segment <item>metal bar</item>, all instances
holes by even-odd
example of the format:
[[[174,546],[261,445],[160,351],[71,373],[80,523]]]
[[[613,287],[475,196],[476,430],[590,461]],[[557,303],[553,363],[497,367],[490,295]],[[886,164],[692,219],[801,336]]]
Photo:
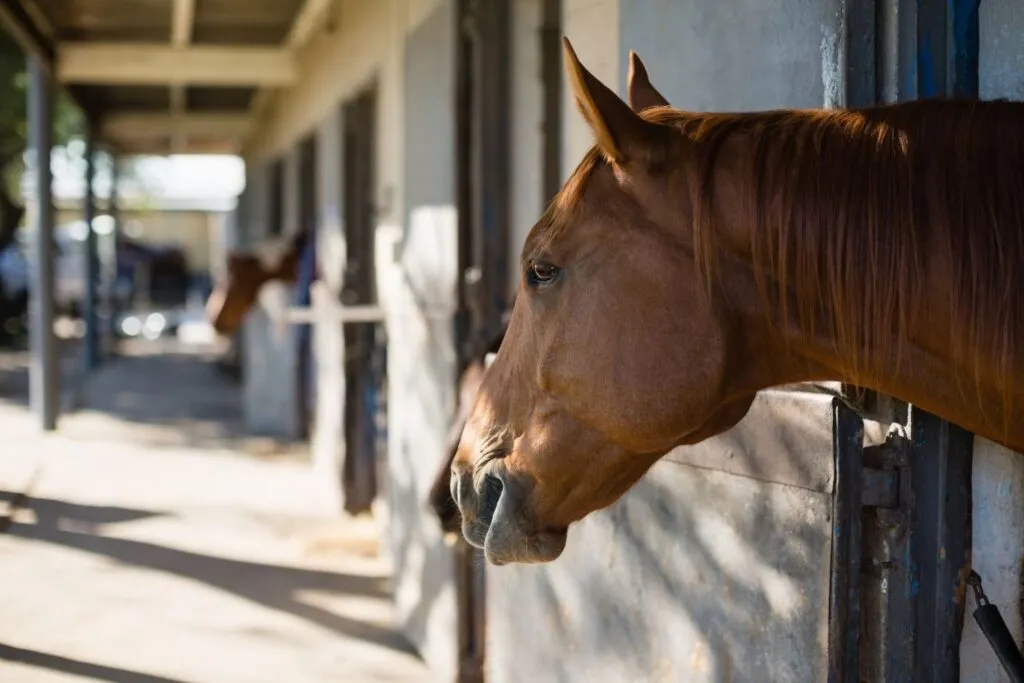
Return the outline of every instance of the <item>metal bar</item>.
[[[952,35],[954,60],[952,92],[956,97],[975,98],[979,97],[979,56],[980,52],[979,17],[980,0],[953,0],[953,18]]]
[[[829,618],[829,683],[858,683],[860,664],[861,558],[863,479],[863,422],[857,414],[835,399],[833,405],[835,477],[832,520],[833,532]]]
[[[959,648],[964,616],[966,582],[971,566],[971,481],[973,446],[973,434],[915,406],[911,410],[912,445],[910,455],[914,507],[911,513],[910,562],[916,593],[911,597],[915,631],[914,680],[947,681],[951,683],[959,680]]]
[[[910,413],[911,444],[910,461],[912,500],[908,553],[912,590],[909,605],[914,634],[912,680],[928,680],[945,683],[954,683],[960,679],[959,651],[963,625],[967,580],[971,567],[973,434],[964,429],[912,405]],[[977,83],[978,45],[976,30],[978,3],[953,3],[946,0],[921,0],[918,4],[918,96],[949,97],[959,88],[962,94],[976,94]]]
[[[85,161],[86,161],[83,206],[84,221],[86,225],[86,240],[84,253],[85,263],[84,273],[85,281],[84,304],[84,313],[85,330],[83,356],[86,372],[94,369],[100,364],[98,300],[99,264],[98,241],[94,223],[95,213],[94,181],[95,177],[96,135],[94,128],[90,124],[86,134]]]
[[[872,0],[845,0],[844,4],[846,20],[845,26],[846,40],[845,106],[852,108],[869,106],[875,103],[877,88],[876,49],[877,19],[876,1]]]
[[[52,149],[54,88],[44,63],[35,56],[28,58],[29,85],[28,100],[29,147],[33,152],[33,211],[31,229],[35,244],[33,251],[33,286],[30,299],[30,342],[32,359],[30,370],[30,402],[44,431],[56,430],[59,407],[59,370],[56,339],[54,331],[54,241],[50,154]]]
[[[476,264],[473,212],[474,202],[471,144],[472,138],[472,47],[467,24],[471,22],[469,0],[455,0],[453,9],[455,42],[454,57],[454,133],[455,141],[454,178],[457,224],[457,256],[458,264],[457,309],[454,319],[456,340],[457,372],[452,378],[453,384],[457,386],[459,374],[473,356],[473,329],[478,318],[477,286],[471,275]]]
[[[120,175],[120,159],[116,156],[112,156],[111,163],[111,183],[108,204],[108,210],[113,222],[113,228],[111,236],[111,257],[108,264],[106,296],[108,333],[110,337],[111,348],[117,338],[117,321],[119,310],[118,293],[119,253],[121,225],[121,219],[118,198]]]
[[[481,185],[480,220],[485,252],[481,266],[485,292],[483,337],[492,338],[502,326],[502,315],[507,309],[511,293],[508,274],[509,264],[511,143],[510,136],[511,67],[513,48],[509,27],[511,23],[510,0],[490,0],[479,5],[482,32],[480,74],[480,120]]]
[[[541,29],[541,64],[544,99],[542,196],[547,202],[557,195],[562,184],[561,154],[562,150],[562,77],[563,73],[561,33],[562,0],[543,0],[542,7],[543,22]]]
[[[381,306],[373,305],[364,305],[360,306],[288,307],[284,313],[284,322],[296,325],[329,322],[354,323],[380,323],[385,321],[385,312]]]

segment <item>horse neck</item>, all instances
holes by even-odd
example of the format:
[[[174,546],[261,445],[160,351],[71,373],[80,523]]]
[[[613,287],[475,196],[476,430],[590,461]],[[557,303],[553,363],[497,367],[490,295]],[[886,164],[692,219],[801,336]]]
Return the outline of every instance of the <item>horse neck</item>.
[[[784,319],[777,310],[769,314],[758,302],[752,273],[748,270],[743,283],[731,287],[732,311],[735,323],[732,382],[727,391],[732,397],[749,394],[772,387],[810,382],[840,381],[900,398],[1010,448],[1024,452],[1024,435],[1012,430],[1024,420],[1021,381],[1010,382],[1015,391],[1007,404],[1001,378],[985,372],[978,383],[962,379],[975,369],[955,359],[947,345],[935,344],[934,335],[927,334],[924,324],[906,340],[891,336],[889,344],[875,348],[872,369],[858,372],[851,370],[847,359],[834,338],[822,328],[810,334],[792,309]],[[940,296],[927,296],[921,303],[922,307],[936,310]],[[1014,378],[1024,381],[1018,370]]]
[[[983,230],[996,234],[977,212],[969,212],[963,190],[940,186],[947,169],[938,164],[919,172],[914,185],[934,191],[927,202],[911,194],[911,185],[868,196],[874,205],[853,210],[848,229],[871,236],[840,259],[826,257],[827,237],[812,234],[809,221],[802,229],[779,229],[775,236],[777,250],[755,245],[764,224],[730,213],[728,204],[721,209],[717,220],[718,239],[727,243],[731,266],[726,266],[721,279],[731,306],[739,315],[737,366],[742,365],[737,392],[805,381],[840,380],[904,399],[989,439],[1024,451],[1024,434],[1014,434],[1014,427],[1024,419],[1024,361],[1012,355],[1012,340],[1024,327],[1024,307],[1015,290],[1005,294],[990,283],[1008,281],[1023,268],[1020,240],[1002,245],[1007,257],[966,260],[963,253],[979,248],[976,235]],[[970,305],[988,306],[991,299],[976,294],[987,285],[992,296],[1007,296],[1001,324],[980,326]],[[907,228],[899,222],[906,217],[929,228],[893,248],[916,251],[892,257],[883,238],[889,232]],[[869,226],[856,220],[880,212],[894,202],[904,207],[904,212]],[[822,186],[838,193],[845,190],[836,171],[821,162]],[[966,215],[965,224],[950,226],[951,237],[934,232],[935,221],[951,216]],[[1024,231],[1022,219],[1010,209],[1000,217]],[[771,289],[785,282],[786,297],[776,299]],[[981,208],[993,209],[992,194],[983,193]],[[848,279],[838,283],[834,269],[845,269]],[[818,267],[797,260],[804,257],[817,259]],[[878,169],[891,175],[898,170],[888,166]],[[978,162],[979,154],[970,152],[967,161]],[[827,207],[832,197],[817,197]]]

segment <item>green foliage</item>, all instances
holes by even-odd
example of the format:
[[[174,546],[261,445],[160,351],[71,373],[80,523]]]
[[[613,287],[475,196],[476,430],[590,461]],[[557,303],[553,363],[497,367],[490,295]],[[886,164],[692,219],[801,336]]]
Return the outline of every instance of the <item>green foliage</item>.
[[[10,243],[24,214],[24,209],[18,200],[22,175],[24,171],[24,155],[28,142],[28,80],[26,56],[14,39],[5,32],[0,31],[0,250]],[[63,91],[57,91],[54,103],[54,146],[66,148],[67,143],[83,134],[85,122],[83,115]]]
[[[27,145],[28,128],[27,117],[27,93],[28,87],[27,60],[19,45],[5,32],[0,31],[0,163],[9,162],[21,156]],[[75,137],[80,137],[84,131],[84,117],[67,95],[61,90],[55,99],[54,122],[54,141],[56,145],[62,146]]]

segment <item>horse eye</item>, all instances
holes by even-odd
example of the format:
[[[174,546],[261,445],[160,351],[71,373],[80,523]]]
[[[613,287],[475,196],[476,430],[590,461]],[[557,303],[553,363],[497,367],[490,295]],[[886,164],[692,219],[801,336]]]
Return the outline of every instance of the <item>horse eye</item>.
[[[544,262],[533,262],[529,268],[528,273],[528,278],[531,285],[538,286],[548,285],[554,282],[560,272],[558,267]]]

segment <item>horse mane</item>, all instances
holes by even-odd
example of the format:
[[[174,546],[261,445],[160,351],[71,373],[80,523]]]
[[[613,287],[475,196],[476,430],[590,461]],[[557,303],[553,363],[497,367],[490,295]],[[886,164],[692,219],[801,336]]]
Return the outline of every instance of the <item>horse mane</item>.
[[[1018,292],[1024,268],[1024,106],[1008,102],[920,101],[858,110],[785,110],[745,113],[696,114],[659,106],[642,112],[644,119],[676,127],[694,144],[685,146],[695,157],[686,178],[694,212],[693,236],[696,264],[707,295],[716,277],[715,260],[724,246],[719,238],[716,184],[727,178],[741,191],[742,201],[729,209],[749,230],[755,280],[767,312],[788,320],[791,308],[803,333],[830,335],[850,377],[864,379],[880,376],[883,358],[901,358],[902,348],[922,320],[924,274],[939,269],[950,276],[949,329],[933,332],[948,335],[961,393],[968,391],[962,380],[970,379],[980,405],[984,375],[1001,377],[1005,419],[1009,418],[1018,334],[1024,322],[1024,301]],[[555,230],[581,201],[589,177],[604,162],[599,152],[592,148],[544,216]]]

